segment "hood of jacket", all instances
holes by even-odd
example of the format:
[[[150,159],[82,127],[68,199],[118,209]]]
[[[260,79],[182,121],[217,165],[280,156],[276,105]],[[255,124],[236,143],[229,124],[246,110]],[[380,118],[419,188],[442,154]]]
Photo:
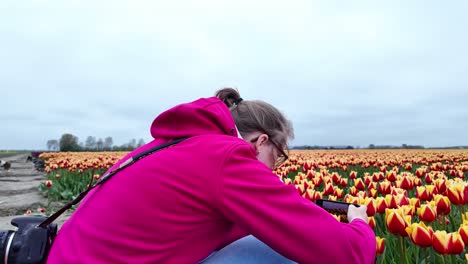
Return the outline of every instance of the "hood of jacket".
[[[223,101],[216,97],[202,98],[192,102],[178,105],[160,114],[152,123],[150,131],[153,138],[158,139],[175,139],[185,137],[189,137],[208,134],[223,134],[237,137],[238,136],[234,121],[228,108]]]

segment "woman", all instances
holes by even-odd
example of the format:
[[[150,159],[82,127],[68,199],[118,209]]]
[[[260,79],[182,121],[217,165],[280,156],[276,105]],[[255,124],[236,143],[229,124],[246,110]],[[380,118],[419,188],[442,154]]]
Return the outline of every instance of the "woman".
[[[287,159],[285,150],[288,140],[294,136],[291,124],[276,108],[262,101],[243,101],[236,90],[227,88],[217,92],[215,97],[200,99],[190,103],[179,105],[159,115],[152,123],[151,134],[156,139],[131,153],[115,165],[112,170],[128,158],[156,146],[181,138],[188,138],[183,141],[148,156],[116,174],[108,181],[91,192],[60,230],[49,255],[48,263],[260,263],[289,263],[293,261],[303,263],[373,263],[375,254],[375,235],[367,223],[366,207],[349,207],[349,224],[340,223],[325,211],[299,195],[294,187],[286,185],[271,171]]]

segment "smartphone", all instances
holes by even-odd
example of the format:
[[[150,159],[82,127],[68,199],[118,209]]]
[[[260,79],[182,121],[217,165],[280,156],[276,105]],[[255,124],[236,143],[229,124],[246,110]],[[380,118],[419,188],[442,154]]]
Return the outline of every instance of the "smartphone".
[[[348,208],[351,203],[342,202],[329,200],[321,199],[319,199],[315,201],[316,204],[326,210],[326,211],[339,217],[341,222],[347,223],[348,221],[347,216]],[[351,204],[357,207],[359,207],[359,205],[355,204]]]

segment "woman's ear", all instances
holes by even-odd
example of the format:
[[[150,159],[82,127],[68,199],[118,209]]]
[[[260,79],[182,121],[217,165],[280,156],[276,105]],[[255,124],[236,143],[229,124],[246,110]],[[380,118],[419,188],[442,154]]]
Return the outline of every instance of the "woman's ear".
[[[269,138],[267,134],[261,134],[258,139],[255,143],[255,146],[258,153],[260,149],[260,148],[264,146],[267,142]]]

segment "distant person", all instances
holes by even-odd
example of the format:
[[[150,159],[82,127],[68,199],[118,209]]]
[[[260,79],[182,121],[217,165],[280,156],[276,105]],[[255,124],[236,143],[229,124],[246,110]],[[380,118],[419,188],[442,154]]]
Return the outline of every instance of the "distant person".
[[[1,160],[0,161],[0,167],[1,167],[5,168],[3,169],[7,171],[11,168],[11,163],[7,161]]]
[[[265,102],[243,100],[235,89],[226,88],[218,91],[215,96],[176,106],[160,114],[151,124],[151,133],[155,140],[131,152],[109,170],[113,170],[128,158],[159,145],[181,138],[188,138],[181,142],[152,154],[124,169],[102,185],[91,191],[60,230],[49,255],[48,263],[291,263],[374,263],[376,245],[375,236],[367,221],[366,206],[356,207],[350,205],[348,216],[350,224],[340,223],[326,211],[300,196],[295,188],[284,184],[271,170],[283,163],[288,157],[286,151],[288,140],[293,137],[293,126],[276,108]]]

